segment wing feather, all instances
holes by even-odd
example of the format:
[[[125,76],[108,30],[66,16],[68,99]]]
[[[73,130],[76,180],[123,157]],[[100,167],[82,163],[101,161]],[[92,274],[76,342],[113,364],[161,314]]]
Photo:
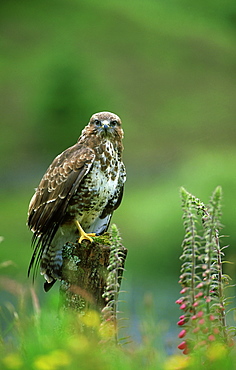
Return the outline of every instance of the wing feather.
[[[87,147],[83,147],[81,144],[77,143],[56,157],[44,175],[35,193],[30,202],[28,216],[28,226],[34,233],[32,240],[34,251],[29,267],[28,274],[32,268],[36,263],[36,267],[42,255],[44,249],[46,245],[50,244],[64,217],[66,209],[71,198],[77,191],[82,180],[89,171],[93,163],[95,156],[93,150]]]

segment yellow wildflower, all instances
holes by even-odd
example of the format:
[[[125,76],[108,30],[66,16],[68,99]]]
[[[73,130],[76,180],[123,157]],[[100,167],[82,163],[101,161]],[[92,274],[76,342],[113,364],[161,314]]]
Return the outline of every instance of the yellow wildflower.
[[[98,328],[99,328],[100,324],[101,321],[100,316],[98,312],[94,310],[88,310],[90,311],[86,312],[84,316],[80,317],[80,319],[82,322],[84,324],[89,327]]]
[[[77,336],[70,338],[70,340],[68,342],[68,349],[69,349],[76,353],[80,353],[85,352],[89,349],[90,345],[90,344],[87,337],[83,335],[77,335]]]
[[[46,355],[42,355],[37,357],[34,363],[35,368],[39,370],[54,370],[62,366],[66,366],[66,365],[70,364],[71,360],[70,357],[66,351],[60,350],[56,350]]]
[[[16,370],[14,369],[19,369],[23,366],[23,362],[19,354],[15,353],[11,353],[3,358],[2,361],[5,366],[7,369],[11,369]]]
[[[225,345],[221,343],[214,343],[210,345],[207,351],[207,357],[212,361],[220,359],[225,357],[226,356],[228,352],[227,349]]]
[[[165,363],[164,369],[167,370],[180,370],[185,369],[187,368],[189,364],[188,357],[187,357],[183,355],[173,355],[169,357]]]

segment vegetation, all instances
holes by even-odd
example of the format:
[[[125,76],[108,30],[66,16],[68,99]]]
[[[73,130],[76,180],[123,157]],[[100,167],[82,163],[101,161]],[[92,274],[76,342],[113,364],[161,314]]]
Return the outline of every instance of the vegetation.
[[[235,327],[229,327],[226,322],[226,311],[229,299],[225,292],[229,285],[230,278],[223,273],[223,260],[225,247],[220,247],[221,188],[217,187],[210,200],[209,206],[205,206],[203,202],[182,188],[183,218],[186,233],[183,242],[182,264],[180,279],[182,297],[176,301],[180,306],[182,313],[177,324],[181,329],[178,336],[182,341],[178,345],[178,349],[183,351],[183,355],[173,354],[168,357],[161,344],[161,331],[154,314],[152,298],[148,297],[141,321],[142,331],[142,341],[138,344],[128,337],[124,338],[119,337],[120,321],[118,307],[119,300],[118,296],[123,272],[123,263],[124,255],[121,251],[120,237],[116,227],[112,225],[110,261],[108,269],[107,287],[103,296],[107,299],[107,304],[100,312],[91,308],[85,310],[64,310],[59,312],[54,305],[41,310],[37,296],[31,287],[31,293],[32,307],[27,314],[26,303],[26,289],[17,282],[9,279],[5,279],[5,289],[14,294],[18,297],[18,308],[6,303],[9,324],[2,328],[0,347],[2,369],[32,369],[41,370],[72,369],[78,366],[83,369],[134,369],[141,366],[145,369],[199,369],[199,367],[209,369],[232,369],[236,356],[233,338],[235,331]],[[3,317],[4,310],[0,313]]]
[[[185,338],[178,346],[186,355],[200,346],[204,346],[208,347],[210,343],[215,342],[222,343],[225,348],[231,346],[233,342],[232,336],[226,322],[226,310],[228,299],[225,294],[226,287],[230,287],[229,283],[231,278],[223,273],[223,260],[225,247],[220,247],[220,229],[222,226],[220,222],[221,210],[221,188],[217,187],[212,196],[208,208],[197,198],[192,195],[182,188],[182,194],[184,217],[183,215],[186,234],[183,243],[182,265],[180,279],[179,281],[182,286],[181,294],[184,295],[176,301],[184,314],[180,316],[178,324],[182,329],[179,334],[179,338]],[[202,229],[199,230],[198,218],[200,218]],[[236,328],[231,328],[234,333]],[[186,341],[186,335],[190,337]]]
[[[236,179],[234,171],[236,158],[235,137],[235,62],[235,24],[236,4],[234,0],[201,0],[194,2],[183,0],[109,0],[40,0],[2,1],[0,15],[0,90],[1,112],[0,157],[0,234],[4,239],[0,245],[0,296],[3,358],[8,355],[26,361],[25,354],[28,350],[29,367],[34,366],[34,359],[60,349],[69,340],[67,333],[57,336],[47,329],[57,322],[58,288],[54,288],[46,296],[43,291],[42,277],[38,277],[32,290],[26,272],[31,253],[30,246],[31,234],[25,226],[29,200],[46,168],[57,154],[74,143],[93,112],[104,110],[113,111],[122,117],[125,134],[124,161],[127,167],[128,178],[122,205],[114,214],[113,221],[119,226],[124,244],[129,250],[122,290],[126,290],[129,294],[121,293],[120,310],[125,312],[120,316],[129,318],[126,329],[121,329],[121,337],[131,336],[132,343],[120,351],[119,347],[114,349],[117,366],[138,368],[141,361],[146,366],[171,366],[170,360],[184,367],[187,361],[179,349],[174,357],[166,357],[166,352],[174,355],[180,342],[176,322],[179,310],[173,302],[179,297],[178,276],[182,261],[177,259],[182,238],[181,212],[176,194],[181,185],[205,201],[214,187],[219,184],[224,188],[222,222],[229,247],[223,251],[231,264],[224,264],[224,274],[231,276],[234,282],[236,270],[235,197]],[[208,351],[209,357],[228,367],[234,356],[234,349],[226,359],[220,342],[219,350]],[[95,363],[99,364],[98,356],[106,364],[113,352],[99,347]],[[92,360],[85,350],[82,365],[86,359]],[[73,352],[71,366],[79,355]],[[232,313],[228,325],[235,325]],[[24,342],[25,350],[20,350],[18,344]],[[46,337],[53,343],[49,348]],[[90,353],[93,342],[86,348]],[[55,343],[61,338],[61,347]]]

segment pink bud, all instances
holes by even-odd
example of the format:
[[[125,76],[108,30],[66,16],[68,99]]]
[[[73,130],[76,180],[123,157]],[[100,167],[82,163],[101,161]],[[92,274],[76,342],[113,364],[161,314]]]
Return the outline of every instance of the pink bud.
[[[195,298],[198,298],[202,296],[203,294],[203,292],[199,292],[196,296],[195,294]]]
[[[182,304],[184,300],[183,298],[180,298],[174,302],[177,304]]]
[[[193,307],[197,307],[198,306],[198,302],[194,302],[193,305]]]
[[[198,319],[199,318],[202,317],[204,313],[202,312],[204,311],[199,311],[197,314]]]
[[[197,318],[196,314],[195,316],[194,314],[191,318],[191,320],[196,320]]]
[[[187,347],[186,342],[187,341],[182,341],[184,342],[181,342],[178,346],[179,349],[183,350]]]
[[[211,302],[211,298],[210,297],[206,297],[206,301],[207,303]]]
[[[184,302],[181,306],[180,304],[180,309],[184,310],[188,307],[187,306]]]
[[[203,318],[199,320],[199,324],[202,325],[206,322],[205,321]]]
[[[208,336],[208,340],[212,342],[213,341],[215,341],[215,336],[211,334],[211,335]]]
[[[182,315],[178,318],[180,319],[184,319],[185,317],[185,315]]]
[[[196,286],[197,289],[198,287],[198,289],[203,287],[204,285],[202,282],[200,283]]]
[[[195,327],[197,328],[194,328],[192,332],[195,333],[199,332],[200,328],[199,327]]]
[[[185,355],[188,355],[190,351],[188,347],[186,347],[183,351],[184,356]]]
[[[186,330],[184,328],[178,335],[179,338],[183,338],[186,334]]]
[[[214,335],[215,333],[216,335],[219,334],[220,330],[219,332],[219,328],[213,328]]]
[[[180,292],[180,294],[185,294],[187,290],[186,286],[185,288],[183,288]]]
[[[178,321],[177,324],[177,325],[181,326],[185,324],[185,321],[186,320],[182,319]]]
[[[210,315],[209,318],[210,321],[214,321],[215,319],[214,315]]]

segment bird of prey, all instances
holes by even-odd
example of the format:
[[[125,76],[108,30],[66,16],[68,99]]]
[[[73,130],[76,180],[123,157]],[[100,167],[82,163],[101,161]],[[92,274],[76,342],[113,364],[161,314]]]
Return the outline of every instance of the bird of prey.
[[[61,278],[62,256],[63,245],[67,242],[81,242],[85,239],[92,243],[92,237],[104,233],[108,228],[113,212],[121,203],[126,175],[125,167],[122,160],[123,143],[122,145],[123,133],[120,119],[116,114],[108,112],[101,112],[92,115],[88,124],[83,130],[76,144],[64,151],[55,158],[44,175],[29,204],[27,224],[33,233],[32,242],[34,250],[29,266],[28,275],[33,267],[35,275],[36,268],[40,263],[40,272],[46,280],[44,287],[45,291],[49,290],[56,280]]]

